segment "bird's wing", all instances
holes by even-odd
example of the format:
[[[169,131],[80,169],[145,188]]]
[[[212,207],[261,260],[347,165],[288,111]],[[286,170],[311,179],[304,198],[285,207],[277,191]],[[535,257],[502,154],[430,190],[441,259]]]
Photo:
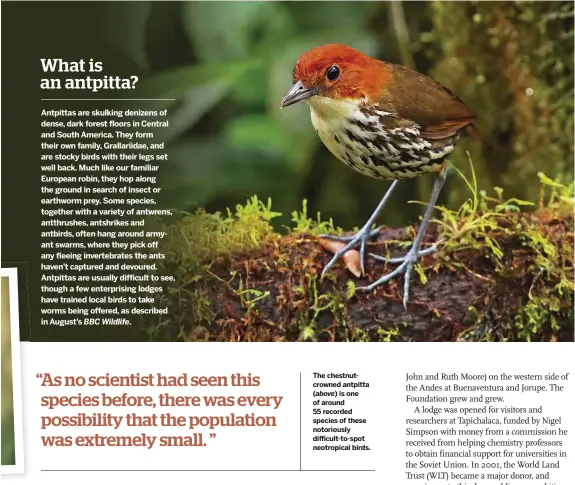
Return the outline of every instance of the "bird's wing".
[[[460,130],[465,128],[473,123],[474,118],[467,118],[469,119],[453,120],[446,120],[440,124],[429,125],[425,127],[422,127],[421,134],[422,137],[427,139],[434,140],[448,138],[456,134]]]
[[[462,100],[445,87],[432,79],[417,72],[402,66],[396,66],[393,72],[393,84],[385,88],[380,105],[387,110],[392,109],[397,117],[415,122],[420,128],[422,137],[431,140],[438,140],[451,137],[474,122],[475,116]]]

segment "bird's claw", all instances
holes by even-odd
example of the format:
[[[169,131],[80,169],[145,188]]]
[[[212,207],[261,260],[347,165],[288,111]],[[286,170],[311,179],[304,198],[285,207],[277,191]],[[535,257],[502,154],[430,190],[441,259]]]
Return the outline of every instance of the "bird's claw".
[[[355,288],[358,291],[362,291],[369,292],[400,274],[404,274],[403,306],[407,310],[407,303],[409,299],[409,290],[411,273],[416,263],[420,257],[433,252],[437,249],[435,244],[434,246],[422,251],[411,249],[408,252],[404,257],[398,258],[384,258],[370,253],[371,257],[391,263],[401,263],[395,270],[388,274],[383,276],[368,286]]]
[[[403,263],[406,259],[407,255],[400,257],[390,258],[372,253],[367,254],[374,259],[388,263],[393,264]],[[432,254],[438,250],[439,241],[434,244],[428,248],[417,252],[417,257],[419,258],[427,255]]]
[[[366,245],[370,238],[378,234],[380,227],[372,230],[368,227],[365,226],[352,236],[340,236],[325,234],[318,237],[341,242],[347,242],[346,246],[340,250],[336,252],[332,258],[324,268],[321,274],[322,279],[325,275],[337,261],[342,256],[349,250],[354,248],[360,243],[360,261],[361,273],[364,274],[365,272],[364,268],[365,252]]]

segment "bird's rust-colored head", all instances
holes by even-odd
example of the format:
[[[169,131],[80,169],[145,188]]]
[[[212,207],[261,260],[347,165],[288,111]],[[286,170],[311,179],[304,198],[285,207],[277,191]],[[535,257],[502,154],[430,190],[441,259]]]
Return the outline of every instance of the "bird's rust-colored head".
[[[288,106],[318,95],[336,100],[351,100],[368,102],[379,98],[382,90],[390,79],[391,73],[388,66],[379,60],[370,57],[348,46],[337,44],[328,44],[314,48],[303,53],[299,58],[294,69],[294,83],[281,102],[281,107]]]

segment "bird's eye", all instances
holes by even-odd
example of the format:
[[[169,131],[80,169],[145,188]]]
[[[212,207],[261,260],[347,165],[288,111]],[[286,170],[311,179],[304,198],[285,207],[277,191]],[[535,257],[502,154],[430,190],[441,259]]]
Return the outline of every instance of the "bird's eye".
[[[332,66],[327,70],[326,75],[327,79],[331,81],[335,81],[340,75],[340,71],[338,67],[336,66]]]

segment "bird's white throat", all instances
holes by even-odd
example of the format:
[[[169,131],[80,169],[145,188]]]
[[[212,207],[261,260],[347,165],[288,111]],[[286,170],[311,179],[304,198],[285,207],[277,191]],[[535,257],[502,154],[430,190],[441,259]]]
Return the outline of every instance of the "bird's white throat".
[[[324,144],[338,159],[342,160],[342,147],[335,141],[334,137],[349,127],[349,120],[361,116],[360,101],[352,100],[335,100],[331,98],[322,96],[314,96],[306,100],[310,106],[312,124]]]
[[[361,100],[346,99],[344,100],[335,100],[331,98],[317,95],[306,100],[310,106],[312,114],[312,118],[318,118],[325,122],[337,122],[352,116],[355,111],[358,110],[361,104]]]

